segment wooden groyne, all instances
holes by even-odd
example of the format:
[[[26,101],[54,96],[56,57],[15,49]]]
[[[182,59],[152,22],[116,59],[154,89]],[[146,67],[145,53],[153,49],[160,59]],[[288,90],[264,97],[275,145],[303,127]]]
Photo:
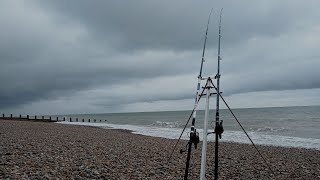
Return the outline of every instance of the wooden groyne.
[[[85,119],[83,118],[81,119],[77,117],[76,118],[72,117],[68,117],[68,119],[65,115],[64,117],[58,116],[38,116],[36,115],[32,116],[28,115],[22,116],[24,115],[19,114],[19,116],[16,116],[12,114],[8,115],[7,115],[3,113],[0,119],[13,120],[31,121],[35,121],[50,122],[57,122],[61,121],[74,122],[89,122],[94,123],[101,122],[99,123],[106,122],[108,121],[106,120],[102,120],[100,119],[99,121],[95,119],[94,118],[92,122],[90,119],[91,118]]]

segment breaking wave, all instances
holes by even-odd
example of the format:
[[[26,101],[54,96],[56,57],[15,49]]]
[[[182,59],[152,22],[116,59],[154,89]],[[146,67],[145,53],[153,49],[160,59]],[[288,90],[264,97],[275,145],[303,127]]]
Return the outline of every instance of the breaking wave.
[[[289,131],[289,129],[282,127],[276,127],[278,128],[274,127],[262,127],[264,128],[259,128],[255,131],[258,132],[278,132]]]
[[[179,127],[179,123],[175,122],[168,122],[156,121],[156,122],[151,124],[150,126],[155,127],[160,127],[171,128],[175,128]]]
[[[257,131],[253,132],[247,132],[251,138],[256,144],[277,146],[301,148],[316,149],[320,150],[320,139],[310,138],[305,138],[286,136],[267,134],[262,133]],[[57,123],[79,125],[92,126],[99,127],[107,129],[124,129],[129,130],[134,132],[131,133],[144,135],[149,136],[160,137],[170,139],[177,139],[179,136],[182,130],[181,128],[177,128],[159,127],[152,126],[144,127],[146,126],[126,125],[111,124],[101,123],[97,123],[75,122],[59,122]],[[250,142],[243,132],[239,131],[225,131],[222,135],[222,141],[229,142],[234,142],[241,143],[250,144]],[[187,129],[182,136],[182,140],[183,139],[187,140],[189,131]],[[203,129],[197,129],[199,133],[201,140],[203,135]],[[208,141],[213,141],[215,136],[208,136]],[[208,130],[209,132],[214,130]]]

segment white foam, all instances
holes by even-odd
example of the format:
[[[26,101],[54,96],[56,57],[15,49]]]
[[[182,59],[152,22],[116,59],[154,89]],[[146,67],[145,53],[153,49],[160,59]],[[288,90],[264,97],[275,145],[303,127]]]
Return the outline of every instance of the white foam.
[[[268,135],[262,134],[258,132],[247,132],[255,144],[268,145],[290,147],[303,148],[316,149],[320,150],[320,139],[310,138],[303,138],[286,136],[274,135]],[[149,136],[159,137],[171,139],[178,139],[182,130],[183,129],[177,128],[169,128],[149,127],[130,125],[124,125],[101,123],[75,122],[57,122],[59,123],[66,124],[81,125],[99,127],[109,129],[109,128],[118,129],[124,129],[128,130],[133,131],[134,134],[139,134]],[[236,142],[240,143],[251,144],[251,143],[244,133],[240,131],[225,131],[222,135],[222,141],[229,142]],[[182,134],[182,139],[189,140],[188,134],[190,129],[188,129]],[[199,135],[201,141],[203,134],[203,130],[198,128]],[[214,135],[212,134],[208,136],[208,141],[214,141]],[[214,130],[209,130],[210,133]]]
[[[175,122],[168,122],[160,121],[156,121],[156,122],[148,126],[160,127],[175,128],[179,126],[179,123]]]

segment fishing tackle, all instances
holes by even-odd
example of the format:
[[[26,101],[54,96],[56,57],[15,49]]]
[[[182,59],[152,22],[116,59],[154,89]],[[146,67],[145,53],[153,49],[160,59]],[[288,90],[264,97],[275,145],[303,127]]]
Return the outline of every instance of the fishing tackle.
[[[195,126],[196,116],[196,108],[194,108],[193,115],[192,123],[191,128],[189,142],[188,140],[187,147],[188,150],[187,155],[186,165],[185,169],[184,180],[187,180],[189,167],[190,161],[191,152],[192,144],[194,144],[195,149],[197,149],[197,145],[199,142],[199,134],[194,126]],[[204,43],[201,61],[200,71],[198,77],[197,90],[196,92],[195,103],[194,107],[197,107],[197,105],[201,97],[202,96],[199,96],[201,82],[202,78],[202,74],[203,64],[205,60],[204,59],[206,46],[208,31],[210,20],[210,19],[213,9],[211,9],[208,20],[206,30]],[[186,151],[181,149],[180,152],[181,154]]]
[[[234,114],[233,112],[221,94],[220,89],[220,76],[221,78],[220,69],[220,60],[222,59],[220,55],[221,28],[221,24],[222,8],[220,12],[219,27],[218,50],[218,62],[217,73],[214,78],[217,80],[217,86],[213,84],[211,77],[203,78],[202,73],[203,64],[207,38],[208,28],[212,11],[212,9],[210,13],[208,20],[205,38],[202,56],[201,63],[200,72],[198,78],[197,90],[196,95],[194,107],[174,147],[169,157],[168,162],[169,163],[174,152],[192,116],[192,122],[189,141],[186,146],[186,150],[179,149],[181,154],[186,151],[188,151],[184,176],[184,180],[188,180],[188,171],[190,162],[190,158],[192,146],[193,143],[196,149],[199,142],[199,135],[196,129],[195,130],[196,110],[199,102],[202,96],[206,95],[205,115],[203,133],[202,153],[201,157],[201,161],[200,180],[205,180],[206,163],[207,141],[207,136],[210,134],[215,134],[215,158],[214,162],[215,166],[214,173],[214,179],[217,180],[218,178],[219,158],[219,141],[222,137],[222,133],[224,132],[223,124],[223,120],[220,119],[220,111],[219,99],[221,98],[226,106],[250,141],[255,149],[258,153],[272,174],[275,175],[275,174],[266,160],[262,155],[250,137]],[[214,132],[208,133],[209,106],[209,99],[212,94],[216,94],[216,102],[215,125]],[[202,91],[199,95],[200,89],[200,85],[202,80],[206,80],[206,83]],[[209,90],[213,88],[217,92],[211,93]]]
[[[220,93],[220,76],[221,78],[220,69],[220,59],[221,61],[220,50],[221,32],[221,19],[223,7],[220,12],[219,29],[218,48],[218,62],[217,73],[215,77],[216,80],[217,78],[217,86],[216,91],[217,95],[216,102],[216,117],[215,136],[215,166],[214,175],[214,179],[218,180],[218,160],[219,142],[219,137],[221,140],[221,134],[222,134],[224,130],[222,125],[223,121],[220,121],[219,111],[220,109],[219,105]]]

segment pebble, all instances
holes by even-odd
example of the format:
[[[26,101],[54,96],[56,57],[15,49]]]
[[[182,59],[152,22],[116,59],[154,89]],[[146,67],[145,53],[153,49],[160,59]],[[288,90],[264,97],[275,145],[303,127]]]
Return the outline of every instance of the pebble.
[[[179,153],[180,148],[184,148],[187,142],[181,140],[169,164],[167,161],[176,140],[172,140],[135,134],[125,130],[102,129],[90,127],[59,124],[55,123],[0,120],[0,179],[107,179],[183,179],[185,168],[186,153],[182,154]],[[219,167],[219,179],[320,179],[319,167],[320,161],[320,150],[315,150],[277,147],[269,146],[257,146],[269,163],[275,173],[274,177],[251,145],[222,142],[219,147],[220,162]],[[201,142],[197,149],[193,148],[190,162],[189,179],[199,179],[201,155]],[[213,179],[214,143],[208,143],[207,159],[207,179]]]

